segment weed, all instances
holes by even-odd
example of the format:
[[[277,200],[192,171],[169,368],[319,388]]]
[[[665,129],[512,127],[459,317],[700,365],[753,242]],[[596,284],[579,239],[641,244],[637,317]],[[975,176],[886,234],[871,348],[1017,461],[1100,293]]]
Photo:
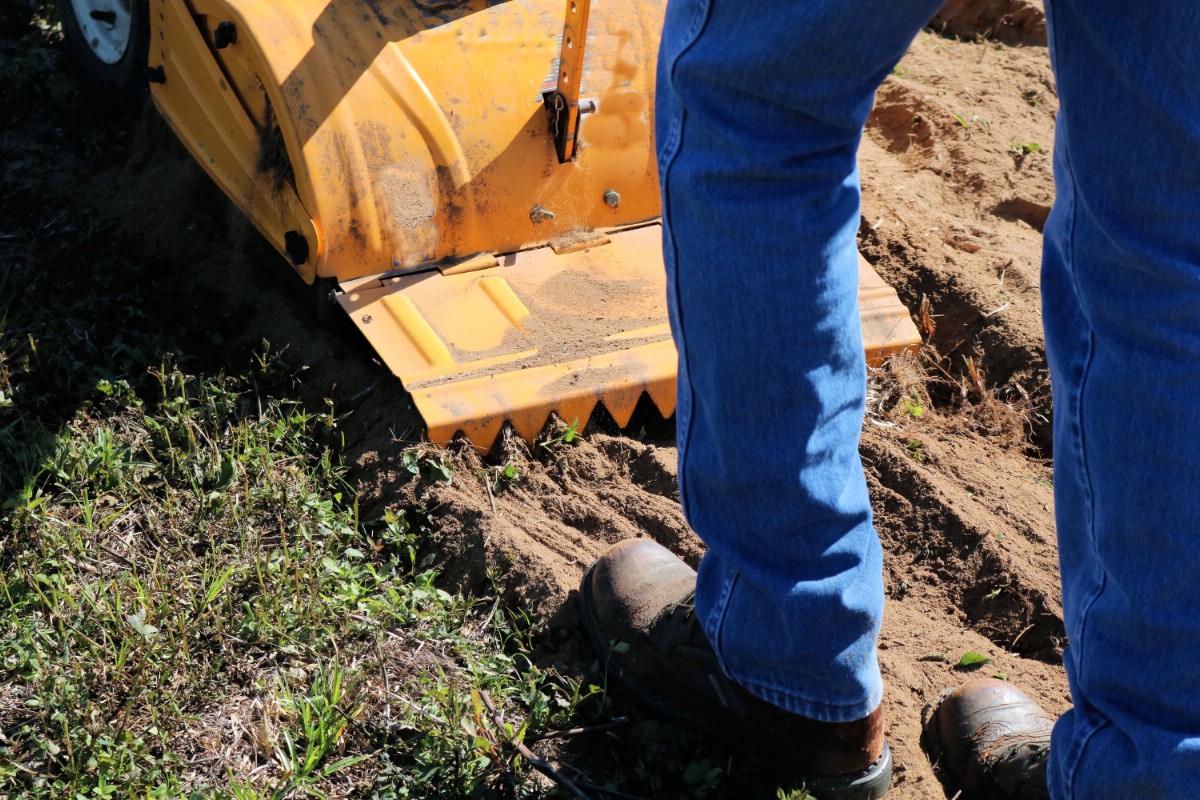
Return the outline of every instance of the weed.
[[[890,357],[881,366],[868,369],[868,413],[889,422],[897,416],[920,419],[932,408],[926,387],[927,377],[915,353],[903,352]]]
[[[1022,141],[1014,138],[1010,142],[1010,149],[1016,157],[1023,157],[1035,153],[1040,152],[1041,146],[1038,142],[1032,141]]]
[[[925,409],[918,397],[907,397],[902,399],[901,404],[902,412],[907,415],[918,419],[925,415]]]
[[[355,688],[348,690],[344,684],[344,674],[335,664],[320,667],[307,692],[296,692],[282,679],[277,676],[276,695],[278,704],[291,725],[281,730],[275,746],[275,758],[281,770],[281,785],[272,793],[280,797],[316,784],[322,779],[369,759],[372,754],[362,753],[330,760],[342,744],[342,738],[350,721],[359,714],[354,705]],[[344,703],[351,706],[345,710],[339,707]]]
[[[446,454],[431,447],[419,446],[404,451],[402,455],[402,462],[406,470],[413,475],[430,477],[448,485],[452,483],[453,477],[453,472],[451,464]]]
[[[961,669],[974,669],[990,662],[990,658],[980,653],[973,651],[966,651],[960,658],[956,666]]]
[[[482,478],[489,487],[491,492],[497,493],[502,489],[510,486],[518,480],[520,476],[518,465],[513,461],[508,459],[505,464],[488,467],[483,470]]]
[[[953,116],[957,123],[965,130],[970,130],[972,125],[975,125],[986,133],[990,133],[990,121],[977,115],[972,115],[969,120],[962,113],[955,113]]]
[[[689,764],[685,770],[683,776],[684,781],[691,787],[694,796],[698,798],[704,798],[719,785],[725,771],[722,767],[712,765],[708,759],[703,759]]]
[[[972,356],[963,355],[962,359],[968,375],[963,378],[961,385],[961,390],[964,400],[973,391],[979,399],[990,397],[983,374],[976,364]],[[967,379],[969,375],[969,384]]]
[[[549,451],[553,452],[559,445],[572,443],[579,435],[579,421],[577,417],[560,433],[553,437],[539,442],[539,446]]]
[[[523,742],[537,738],[540,732],[567,724],[577,707],[599,693],[598,687],[585,685],[536,666],[529,656],[528,622],[495,608],[478,627],[459,627],[457,633],[447,631],[441,645],[451,647],[455,656],[436,669],[424,672],[419,678],[421,703],[405,703],[398,727],[415,732],[386,747],[379,755],[384,765],[377,776],[371,796],[380,800],[412,796],[454,798],[467,796],[486,787],[518,787],[529,777],[530,763],[520,753]],[[441,612],[472,614],[476,607],[450,604],[441,606]]]

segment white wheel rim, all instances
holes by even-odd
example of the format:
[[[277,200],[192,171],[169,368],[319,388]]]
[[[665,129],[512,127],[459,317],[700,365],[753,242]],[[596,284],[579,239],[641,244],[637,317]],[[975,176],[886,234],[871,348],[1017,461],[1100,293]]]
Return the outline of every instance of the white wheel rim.
[[[107,64],[117,64],[125,55],[130,46],[131,18],[131,4],[134,0],[72,0],[72,7],[86,43],[98,59]]]

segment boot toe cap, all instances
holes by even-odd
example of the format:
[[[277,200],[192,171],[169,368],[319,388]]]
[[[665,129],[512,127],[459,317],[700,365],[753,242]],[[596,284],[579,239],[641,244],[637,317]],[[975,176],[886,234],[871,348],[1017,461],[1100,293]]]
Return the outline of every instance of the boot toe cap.
[[[583,592],[589,595],[592,614],[606,640],[623,640],[627,637],[648,632],[663,609],[687,596],[694,589],[696,573],[669,550],[650,539],[630,539],[614,545],[598,558],[584,578]]]
[[[990,678],[979,678],[968,682],[945,694],[931,714],[927,729],[928,744],[940,757],[940,763],[962,790],[973,797],[1002,798],[1048,797],[1045,787],[1045,765],[1054,718],[1041,709],[1033,699],[1008,682]]]

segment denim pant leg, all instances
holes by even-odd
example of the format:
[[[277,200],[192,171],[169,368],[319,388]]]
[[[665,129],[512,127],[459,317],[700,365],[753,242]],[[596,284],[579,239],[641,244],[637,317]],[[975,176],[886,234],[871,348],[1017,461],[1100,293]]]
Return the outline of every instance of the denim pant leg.
[[[879,704],[883,690],[874,648],[883,612],[882,561],[857,448],[864,407],[865,371],[856,298],[859,201],[856,150],[874,91],[939,5],[939,0],[670,0],[659,62],[657,122],[671,319],[680,354],[678,403],[679,475],[684,512],[708,548],[699,570],[695,606],[727,674],[756,694],[794,712],[827,722],[863,718]]]
[[[1055,154],[1057,201],[1046,228],[1042,289],[1055,405],[1055,493],[1065,621],[1069,644],[1064,657],[1075,705],[1055,726],[1049,778],[1054,798],[1200,798],[1200,87],[1200,6],[1189,0],[1135,4],[1117,0],[1047,0],[1052,50],[1061,103]]]

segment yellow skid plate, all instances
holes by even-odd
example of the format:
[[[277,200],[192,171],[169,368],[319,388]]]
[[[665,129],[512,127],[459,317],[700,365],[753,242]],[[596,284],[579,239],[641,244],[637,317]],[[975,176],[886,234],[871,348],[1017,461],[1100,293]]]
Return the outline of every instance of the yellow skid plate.
[[[544,248],[502,256],[498,266],[456,275],[429,273],[347,283],[338,301],[408,390],[427,425],[430,441],[444,443],[461,430],[479,449],[489,449],[507,420],[526,441],[537,437],[552,411],[584,428],[596,405],[601,402],[619,425],[626,425],[643,392],[648,394],[664,417],[674,413],[677,357],[668,327],[660,226],[654,225],[612,234],[608,243],[570,252],[571,247]],[[863,260],[860,295],[869,362],[919,343],[918,332],[895,294]]]

